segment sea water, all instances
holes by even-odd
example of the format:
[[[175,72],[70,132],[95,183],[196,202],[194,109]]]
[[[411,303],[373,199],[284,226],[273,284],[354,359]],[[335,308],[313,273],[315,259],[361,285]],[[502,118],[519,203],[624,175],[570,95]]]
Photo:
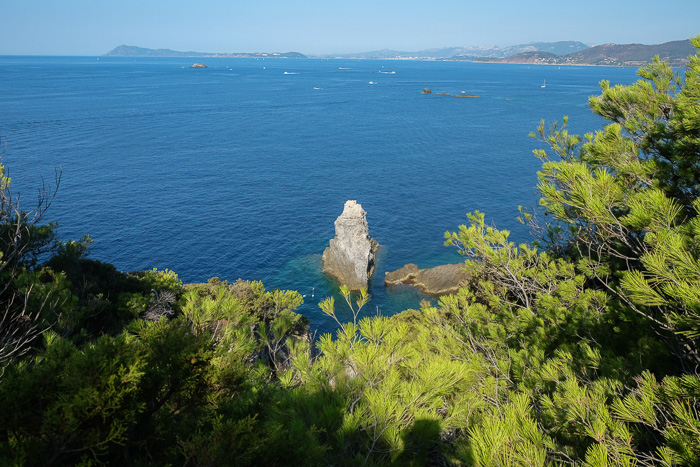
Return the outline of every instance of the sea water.
[[[381,245],[366,314],[391,315],[430,299],[409,287],[384,288],[383,275],[412,261],[422,268],[463,261],[455,248],[444,247],[444,233],[466,223],[466,212],[485,211],[488,222],[510,231],[514,242],[528,241],[528,230],[517,222],[518,205],[535,206],[538,161],[531,152],[542,145],[527,136],[544,119],[551,123],[569,115],[571,132],[583,133],[601,128],[605,121],[589,112],[587,98],[600,92],[600,80],[626,85],[637,79],[634,68],[570,67],[482,64],[467,62],[202,58],[208,69],[191,69],[194,58],[0,57],[0,135],[7,148],[3,159],[25,209],[33,207],[40,184],[52,185],[56,169],[62,170],[60,187],[45,220],[58,222],[60,238],[67,240],[92,235],[91,258],[111,263],[123,271],[157,268],[174,270],[184,282],[202,282],[209,278],[261,280],[268,289],[295,289],[305,296],[300,312],[311,319],[314,331],[331,332],[336,324],[317,307],[324,297],[338,295],[337,285],[321,273],[321,255],[334,233],[334,223],[346,200],[355,199],[366,209],[370,233]],[[340,319],[351,319],[349,310],[339,307]],[[452,97],[468,93],[479,98]]]

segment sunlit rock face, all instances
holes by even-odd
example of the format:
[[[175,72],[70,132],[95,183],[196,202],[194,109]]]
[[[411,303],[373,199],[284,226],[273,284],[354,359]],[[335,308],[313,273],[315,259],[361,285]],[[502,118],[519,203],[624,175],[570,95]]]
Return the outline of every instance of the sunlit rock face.
[[[324,251],[322,259],[324,273],[334,276],[341,284],[346,286],[351,290],[359,290],[368,287],[369,280],[374,272],[375,262],[375,253],[378,247],[377,242],[369,237],[369,231],[365,212],[361,205],[354,200],[349,200],[345,203],[343,213],[335,220],[335,237],[329,241],[329,245]]]

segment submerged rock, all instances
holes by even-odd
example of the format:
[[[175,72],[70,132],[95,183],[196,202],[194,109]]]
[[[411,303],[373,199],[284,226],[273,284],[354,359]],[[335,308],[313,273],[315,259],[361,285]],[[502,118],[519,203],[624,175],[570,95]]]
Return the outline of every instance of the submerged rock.
[[[448,264],[426,269],[419,269],[417,265],[410,263],[400,269],[392,272],[386,272],[385,277],[385,286],[395,285],[400,283],[412,285],[418,288],[424,293],[432,295],[442,295],[452,293],[467,285],[469,281],[469,275],[462,270],[464,264]]]
[[[335,220],[335,237],[329,241],[329,245],[324,251],[322,258],[323,272],[337,278],[341,284],[346,286],[351,290],[359,290],[368,287],[369,280],[374,272],[375,264],[375,254],[379,244],[369,237],[368,225],[364,209],[354,200],[349,200],[345,203],[343,213]]]

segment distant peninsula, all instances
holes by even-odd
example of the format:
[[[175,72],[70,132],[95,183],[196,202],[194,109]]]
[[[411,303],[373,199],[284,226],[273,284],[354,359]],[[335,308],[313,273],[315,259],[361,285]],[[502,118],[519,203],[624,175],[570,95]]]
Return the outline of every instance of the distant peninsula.
[[[245,58],[309,58],[301,53],[296,52],[276,53],[278,52],[268,53],[261,52],[249,53],[219,53],[199,52],[189,51],[185,52],[168,49],[154,49],[124,45],[120,45],[107,53],[103,56],[130,57],[203,57],[207,58],[212,57]]]

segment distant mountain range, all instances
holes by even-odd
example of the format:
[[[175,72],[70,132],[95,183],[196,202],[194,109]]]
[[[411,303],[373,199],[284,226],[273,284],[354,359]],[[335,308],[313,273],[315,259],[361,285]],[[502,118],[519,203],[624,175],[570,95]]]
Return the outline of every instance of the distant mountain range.
[[[520,53],[542,51],[562,55],[584,50],[590,47],[582,42],[568,41],[558,42],[540,42],[510,46],[502,48],[495,46],[480,46],[476,47],[468,46],[459,47],[437,48],[410,52],[385,49],[377,51],[338,55],[326,55],[322,58],[330,58],[334,57],[341,58],[372,59],[422,59],[445,60],[471,60],[478,57],[501,58],[512,56]]]
[[[502,58],[495,58],[481,57],[474,60],[478,61],[529,64],[576,65],[626,66],[632,66],[636,67],[644,65],[650,62],[654,56],[658,56],[662,61],[666,61],[672,66],[685,66],[688,62],[687,57],[694,54],[695,50],[689,40],[682,40],[669,42],[657,45],[628,44],[624,45],[612,44],[601,45],[567,54],[559,54],[546,51],[529,51]]]
[[[650,62],[655,55],[675,66],[683,66],[687,64],[687,57],[696,52],[688,39],[656,45],[628,44],[624,45],[608,44],[591,47],[583,43],[574,41],[544,42],[516,45],[502,48],[494,46],[440,48],[409,52],[384,49],[370,52],[334,55],[309,56],[296,52],[276,53],[227,53],[183,52],[166,49],[153,49],[121,45],[104,55],[109,56],[154,57],[223,57],[246,58],[333,58],[356,59],[456,60],[509,63],[534,64],[575,65],[640,66]]]

